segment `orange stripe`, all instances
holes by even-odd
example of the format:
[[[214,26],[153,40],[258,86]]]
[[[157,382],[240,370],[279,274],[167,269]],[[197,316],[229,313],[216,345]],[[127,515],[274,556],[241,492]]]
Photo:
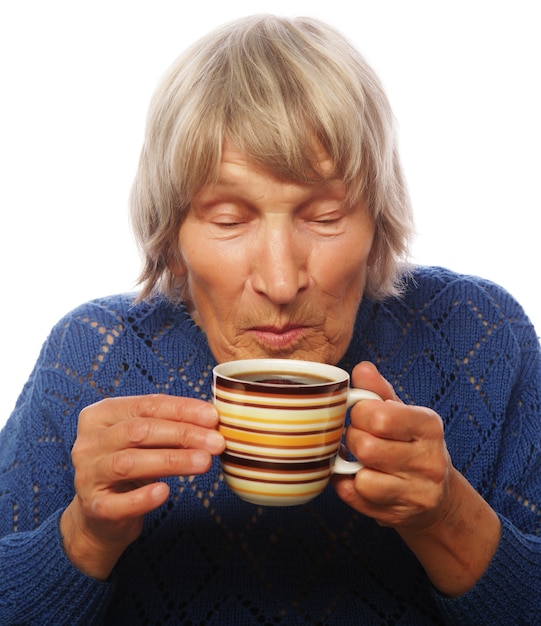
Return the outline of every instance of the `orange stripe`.
[[[241,430],[220,425],[219,430],[226,439],[238,443],[242,442],[257,446],[292,447],[300,447],[318,445],[339,441],[342,437],[343,429],[341,428],[309,434],[294,434],[286,435],[245,432]]]

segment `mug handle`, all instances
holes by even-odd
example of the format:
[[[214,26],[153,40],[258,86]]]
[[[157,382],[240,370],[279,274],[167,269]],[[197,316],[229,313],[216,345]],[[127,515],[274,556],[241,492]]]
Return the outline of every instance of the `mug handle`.
[[[356,474],[363,466],[359,461],[347,461],[337,454],[335,458],[331,473],[346,475]],[[366,390],[354,388],[348,388],[346,408],[348,408],[359,401],[372,399],[379,400],[383,399],[376,393]]]

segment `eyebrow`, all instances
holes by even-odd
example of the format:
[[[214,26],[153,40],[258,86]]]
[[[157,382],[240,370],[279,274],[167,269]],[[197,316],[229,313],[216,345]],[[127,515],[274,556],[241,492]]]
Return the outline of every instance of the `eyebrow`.
[[[323,178],[319,181],[312,182],[308,181],[290,180],[281,179],[277,177],[272,176],[278,183],[309,189],[322,189],[344,185],[343,179],[337,175],[335,174]],[[244,192],[247,188],[246,179],[238,175],[229,173],[225,176],[220,175],[215,181],[211,182],[200,191],[205,191],[218,190],[225,187],[233,190],[238,189]]]
[[[204,205],[210,204],[217,200],[223,199],[225,201],[238,199],[250,202],[253,194],[249,185],[247,185],[245,180],[241,180],[234,176],[231,178],[220,178],[215,182],[202,189],[193,199],[200,202]],[[294,181],[290,181],[291,186],[296,187],[299,194],[299,201],[303,202],[311,198],[320,195],[332,197],[336,197],[341,200],[347,198],[347,190],[342,179],[337,177],[332,177],[316,183],[301,183]],[[288,181],[281,181],[288,184]]]

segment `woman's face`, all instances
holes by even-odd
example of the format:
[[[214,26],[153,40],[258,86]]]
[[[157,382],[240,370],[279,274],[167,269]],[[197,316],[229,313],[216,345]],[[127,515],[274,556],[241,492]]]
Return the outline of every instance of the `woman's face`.
[[[319,163],[326,182],[315,184],[294,184],[281,181],[256,166],[232,145],[225,144],[217,183],[206,187],[195,196],[178,235],[183,263],[174,269],[175,273],[185,275],[194,319],[206,334],[213,354],[219,362],[244,358],[279,357],[336,363],[344,353],[349,343],[357,310],[362,297],[374,232],[374,224],[363,203],[350,207],[345,201],[346,190],[342,181],[334,175],[333,164],[323,151]]]

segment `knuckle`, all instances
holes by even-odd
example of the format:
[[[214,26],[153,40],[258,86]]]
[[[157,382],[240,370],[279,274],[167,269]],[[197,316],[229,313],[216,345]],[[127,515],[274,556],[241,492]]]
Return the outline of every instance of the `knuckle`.
[[[80,471],[76,471],[74,477],[74,487],[75,491],[78,495],[82,495],[86,491],[88,482],[86,478],[85,472]]]
[[[443,434],[444,426],[442,419],[437,412],[432,409],[428,407],[422,407],[424,411],[426,418],[426,422],[428,426],[436,436],[437,435]]]
[[[110,463],[111,469],[111,473],[114,479],[119,480],[125,480],[131,477],[131,474],[135,465],[135,460],[131,451],[132,450],[122,450],[112,454]]]
[[[133,405],[131,418],[141,416],[152,417],[156,415],[158,409],[160,394],[145,394],[147,395],[137,396]]]
[[[81,436],[77,437],[72,446],[71,453],[72,464],[74,468],[80,468],[86,466],[88,463],[88,459],[91,455],[92,448],[95,447],[94,441],[95,437],[88,436]]]
[[[86,446],[83,446],[80,439],[76,439],[72,447],[71,452],[71,457],[73,466],[76,467],[79,465],[79,459],[84,460],[85,456],[84,450],[81,449]]]
[[[395,401],[386,400],[386,401],[378,403],[374,403],[373,410],[373,418],[371,422],[371,431],[375,436],[384,437],[394,430],[395,420]]]
[[[347,449],[359,460],[364,463],[372,462],[376,451],[374,439],[372,437],[361,434],[349,428],[346,432],[345,440]]]
[[[178,472],[182,472],[182,466],[183,464],[179,454],[172,450],[165,450],[162,454],[162,464],[165,471],[169,474]]]
[[[186,449],[200,447],[201,434],[199,428],[188,423],[177,422],[171,434],[171,438],[170,442],[172,447]]]
[[[134,445],[141,444],[149,435],[151,425],[149,421],[143,418],[134,417],[126,421],[126,434],[128,442]]]
[[[359,437],[356,448],[359,454],[364,458],[371,458],[378,457],[381,451],[381,444],[378,438],[370,436]]]
[[[85,433],[99,426],[100,422],[100,416],[107,415],[113,412],[113,404],[119,399],[111,398],[105,398],[85,407],[79,412],[78,421],[78,429],[79,433]]]
[[[83,408],[80,412],[78,418],[78,432],[83,433],[87,431],[91,426],[93,422],[92,415],[96,405],[92,405]]]
[[[78,425],[80,429],[86,425],[87,419],[89,411],[89,407],[87,406],[82,409],[79,413],[78,420]]]
[[[183,423],[179,423],[175,430],[176,434],[176,439],[175,443],[178,447],[187,448],[194,446],[196,444],[196,440],[195,429]]]
[[[442,439],[444,438],[444,423],[442,419],[437,413],[433,412],[434,417],[433,421],[435,430],[438,437]]]
[[[107,520],[111,519],[111,508],[109,504],[109,499],[106,497],[97,497],[93,499],[89,507],[89,512],[92,517],[96,519]]]

